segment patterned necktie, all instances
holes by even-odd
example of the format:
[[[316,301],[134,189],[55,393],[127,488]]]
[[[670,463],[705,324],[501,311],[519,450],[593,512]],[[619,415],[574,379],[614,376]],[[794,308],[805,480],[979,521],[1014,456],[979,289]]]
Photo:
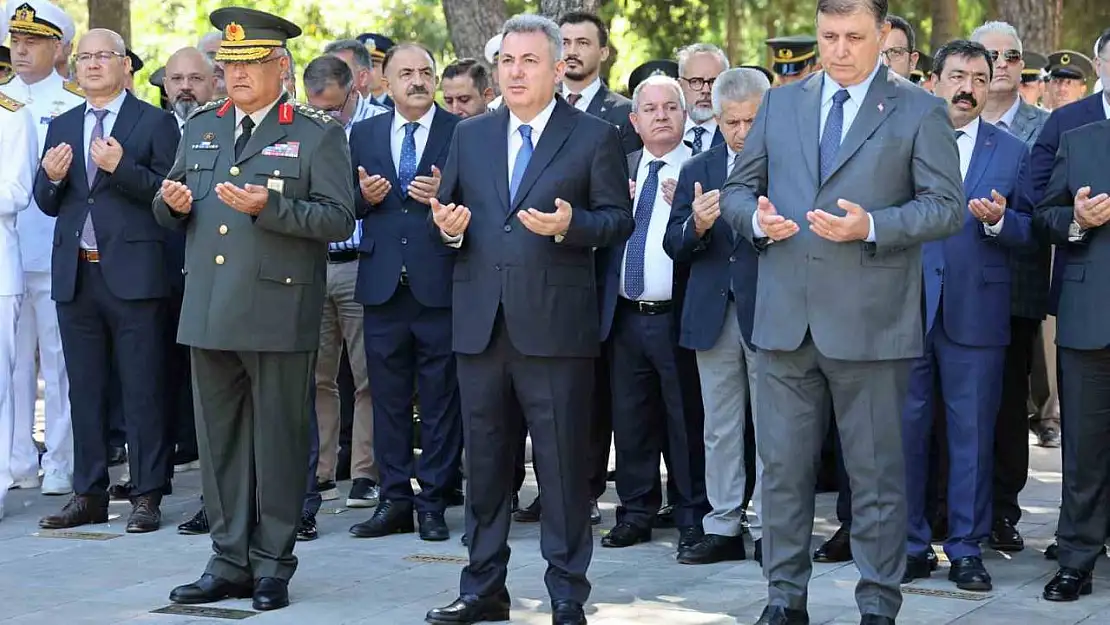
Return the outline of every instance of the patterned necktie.
[[[240,123],[242,131],[240,135],[236,140],[234,145],[235,157],[238,160],[250,139],[255,122],[250,116],[245,116]]]
[[[692,155],[698,155],[703,149],[703,136],[707,131],[704,127],[696,126],[692,129],[695,136],[691,146],[692,150]]]
[[[849,93],[842,88],[834,94],[832,107],[826,120],[825,128],[820,141],[820,167],[821,183],[825,182],[832,171],[841,142],[843,132],[844,112],[843,105],[849,98]]]
[[[581,94],[571,93],[565,97],[566,101],[572,106],[576,106],[577,102],[581,99],[582,95]]]
[[[533,146],[531,138],[532,127],[526,124],[520,126],[518,130],[522,138],[522,144],[515,158],[510,183],[510,203],[515,201],[516,195],[524,174],[533,152]]]
[[[738,152],[734,157],[732,161],[731,166],[729,170],[729,175],[731,175],[735,170],[739,163],[740,155]]]
[[[406,194],[409,186],[415,177],[417,168],[417,162],[415,142],[415,133],[419,126],[419,122],[409,122],[404,125],[405,135],[403,139],[398,167],[398,180],[400,184],[402,194]]]
[[[104,138],[104,127],[103,122],[109,111],[102,109],[90,109],[96,120],[92,132],[87,152],[87,164],[86,171],[89,188],[91,190],[98,174],[99,169],[91,155],[91,150],[93,143]],[[81,247],[92,250],[97,249],[95,230],[92,219],[91,212],[92,204],[90,204],[80,236]]]
[[[634,231],[626,245],[624,276],[625,293],[629,298],[636,299],[642,295],[645,287],[645,255],[648,231],[654,209],[654,205],[659,185],[659,171],[665,162],[661,160],[654,160],[649,165],[649,171],[636,205],[634,217],[635,223]]]

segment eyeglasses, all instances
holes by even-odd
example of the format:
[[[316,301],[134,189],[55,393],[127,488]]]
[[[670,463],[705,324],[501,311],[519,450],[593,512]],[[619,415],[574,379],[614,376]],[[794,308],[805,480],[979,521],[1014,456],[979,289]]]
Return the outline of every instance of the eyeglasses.
[[[912,52],[909,48],[903,47],[893,47],[882,51],[883,56],[889,61],[899,60],[905,57]]]
[[[334,118],[339,119],[343,116],[344,110],[351,99],[351,97],[354,92],[353,84],[347,91],[346,95],[342,102],[337,107],[324,109],[323,111]]]
[[[113,51],[99,51],[101,52],[89,53],[82,53],[75,55],[75,59],[78,64],[87,64],[91,62],[95,59],[98,63],[106,63],[115,58],[122,58],[126,56],[125,54],[121,54]]]
[[[1016,63],[1022,60],[1022,53],[1015,49],[1004,50],[1000,55],[999,51],[993,50],[989,50],[989,55],[993,64],[997,64],[1000,56],[1008,63]]]
[[[700,91],[707,87],[711,89],[716,80],[717,77],[705,79],[707,78],[695,77],[691,78],[681,77],[680,80],[685,81],[689,86],[689,87],[695,91]]]

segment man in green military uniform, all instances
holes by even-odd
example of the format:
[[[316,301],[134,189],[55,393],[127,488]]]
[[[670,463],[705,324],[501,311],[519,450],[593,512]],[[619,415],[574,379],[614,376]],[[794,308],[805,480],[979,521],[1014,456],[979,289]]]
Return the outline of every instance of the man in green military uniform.
[[[281,86],[289,61],[282,47],[302,30],[284,19],[254,10],[234,7],[215,10],[209,19],[223,34],[216,60],[224,64],[228,98],[199,108],[185,123],[175,164],[154,203],[155,216],[166,227],[186,229],[185,289],[177,341],[191,347],[194,401],[205,504],[215,551],[201,579],[174,589],[169,598],[176,603],[207,603],[231,597],[252,597],[255,610],[270,610],[288,606],[288,582],[298,563],[292,552],[301,511],[310,441],[310,393],[325,290],[327,243],[346,240],[354,229],[354,186],[345,129],[325,114],[288,100]]]
[[[765,42],[772,52],[772,62],[771,69],[777,78],[776,85],[780,86],[800,81],[812,73],[819,70],[819,66],[817,62],[817,40],[814,36],[804,34],[784,36],[768,39]]]

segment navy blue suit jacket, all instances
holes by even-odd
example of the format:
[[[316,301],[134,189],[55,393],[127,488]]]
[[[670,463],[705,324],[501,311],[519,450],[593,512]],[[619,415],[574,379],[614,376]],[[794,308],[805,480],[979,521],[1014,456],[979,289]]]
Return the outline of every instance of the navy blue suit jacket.
[[[1078,101],[1056,110],[1048,118],[1032,151],[1032,189],[1031,196],[1034,203],[1039,204],[1044,198],[1063,134],[1071,130],[1107,119],[1102,102],[1104,96],[1102,92],[1085,97]],[[1050,314],[1055,314],[1057,307],[1063,271],[1067,264],[1066,256],[1067,252],[1066,247],[1057,246],[1052,275],[1050,296],[1048,305]]]
[[[722,189],[727,175],[727,146],[722,143],[688,160],[681,169],[663,245],[665,251],[674,261],[691,265],[681,320],[679,344],[687,349],[706,350],[714,347],[725,323],[729,289],[734,287],[737,318],[743,338],[750,346],[755,306],[756,284],[758,273],[758,255],[750,243],[734,234],[730,226],[723,221],[716,222],[701,239],[697,236],[693,221],[694,183],[700,183],[704,192]]]
[[[395,110],[387,114],[378,115],[353,125],[350,137],[350,147],[357,188],[358,166],[362,166],[369,175],[380,175],[388,179],[393,187],[380,204],[370,205],[356,187],[356,213],[363,214],[358,273],[355,300],[364,305],[382,305],[392,297],[398,285],[402,266],[406,269],[414,297],[424,306],[445,308],[451,305],[451,274],[456,250],[443,245],[436,232],[428,228],[429,207],[408,196],[398,181],[391,150],[391,130],[396,114]],[[459,118],[436,106],[423,155],[416,171],[417,176],[430,176],[433,164],[442,171],[446,164],[451,138]]]
[[[511,342],[523,355],[543,357],[597,357],[600,350],[593,248],[617,244],[629,238],[634,227],[629,198],[627,165],[617,128],[606,121],[575,109],[558,97],[554,109],[538,141],[519,186],[515,201],[509,202],[508,145],[509,109],[505,107],[458,123],[439,190],[440,201],[468,206],[472,215],[455,262],[453,278],[453,347],[459,353],[477,354],[486,350],[500,309]],[[517,212],[529,208],[554,213],[556,197],[572,205],[572,219],[562,242],[530,232],[518,219]]]
[[[946,239],[925,243],[922,248],[923,271],[926,309],[926,333],[932,328],[938,314],[943,315],[945,331],[952,340],[963,345],[981,347],[1003,347],[1010,343],[1010,291],[1012,279],[1007,250],[1035,247],[1032,231],[1032,205],[1028,196],[1029,154],[1027,147],[1020,139],[986,122],[980,122],[976,144],[964,183],[965,199],[989,199],[993,190],[1006,197],[1007,207],[1000,232],[994,237],[985,233],[984,226],[968,210],[962,229]]]
[[[55,118],[47,132],[45,150],[65,142],[73,148],[73,160],[66,178],[58,185],[52,184],[41,167],[37,173],[34,188],[34,198],[43,212],[56,218],[52,258],[52,298],[59,302],[72,302],[76,288],[80,234],[87,215],[91,209],[102,273],[109,290],[123,301],[166,297],[170,294],[165,247],[166,232],[156,223],[151,206],[154,198],[172,166],[180,137],[176,121],[172,114],[145,103],[128,92],[110,133],[123,147],[123,156],[114,173],[99,170],[91,190],[86,178],[84,135],[85,105],[78,106]]]

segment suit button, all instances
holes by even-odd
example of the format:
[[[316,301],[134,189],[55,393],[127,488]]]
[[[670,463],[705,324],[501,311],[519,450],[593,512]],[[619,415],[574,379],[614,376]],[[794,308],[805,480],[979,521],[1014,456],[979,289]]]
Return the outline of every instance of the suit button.
[[[407,243],[407,238],[403,237],[402,237],[400,241],[402,245],[406,245]]]
[[[292,284],[292,280],[291,277],[287,277],[286,279],[285,277],[285,283],[288,284]]]
[[[403,208],[402,211],[402,213],[406,214],[408,213],[408,209],[407,208]]]
[[[240,168],[236,166],[232,166],[229,171],[230,176],[238,176],[241,172]]]
[[[91,204],[90,205],[95,203],[95,201],[92,197],[87,200],[87,204]]]
[[[219,265],[225,264],[224,263],[226,258],[222,255],[217,255],[215,258],[215,263]]]
[[[512,231],[512,229],[511,225],[506,224],[503,228],[504,232],[508,233]]]
[[[181,270],[181,274],[184,275],[186,275],[186,271],[183,267]]]
[[[736,260],[735,256],[730,256],[729,258],[729,262],[735,262]]]
[[[495,264],[494,268],[498,271],[501,271],[501,267],[499,264]]]
[[[220,235],[226,235],[228,232],[228,226],[224,224],[220,225],[218,230]]]

